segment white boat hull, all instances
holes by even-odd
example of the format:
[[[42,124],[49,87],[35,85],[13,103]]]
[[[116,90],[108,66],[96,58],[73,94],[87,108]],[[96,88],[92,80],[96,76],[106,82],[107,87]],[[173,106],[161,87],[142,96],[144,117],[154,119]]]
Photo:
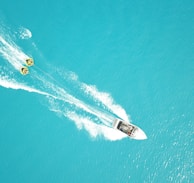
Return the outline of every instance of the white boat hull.
[[[128,123],[124,121],[119,119],[115,119],[114,123],[113,124],[113,128],[122,132],[129,136],[130,138],[138,140],[143,140],[147,139],[147,137],[143,130],[136,126],[130,123]]]

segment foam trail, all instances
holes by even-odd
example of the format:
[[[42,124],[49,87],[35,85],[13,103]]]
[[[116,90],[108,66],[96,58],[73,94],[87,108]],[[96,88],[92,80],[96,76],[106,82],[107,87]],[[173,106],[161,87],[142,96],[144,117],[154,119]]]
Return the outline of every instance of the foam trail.
[[[0,41],[5,48],[6,48],[8,53],[12,55],[17,57],[21,61],[26,58],[29,57],[24,53],[23,53],[21,49],[13,42],[11,40],[7,41],[1,36],[0,37]]]
[[[120,117],[126,121],[129,121],[129,118],[127,114],[124,109],[120,106],[116,104],[115,103],[111,96],[110,95],[110,94],[103,92],[97,91],[99,90],[95,87],[97,86],[88,85],[84,83],[80,83],[81,87],[84,92],[92,97],[93,97],[93,99],[98,101],[100,102],[107,108],[115,114]]]
[[[126,121],[130,122],[129,118],[131,117],[129,116],[128,116],[125,110],[119,105],[115,103],[115,102],[109,93],[99,91],[95,85],[89,85],[80,81],[79,81],[78,77],[75,73],[71,72],[65,73],[64,75],[60,74],[62,73],[61,70],[58,69],[58,72],[61,77],[65,77],[66,79],[70,80],[75,84],[79,86],[78,90],[80,90],[86,94],[87,96],[93,98],[91,99],[97,103],[100,103],[104,109],[108,109],[108,110]]]
[[[76,106],[77,107],[82,109],[89,113],[97,116],[101,118],[105,125],[110,127],[111,125],[112,127],[112,121],[115,119],[109,114],[107,114],[103,111],[101,111],[93,106],[91,106],[88,104],[87,104],[80,100],[68,93],[62,88],[52,83],[45,80],[45,77],[42,77],[37,75],[36,78],[41,81],[45,85],[53,91],[54,91],[55,95],[57,95],[57,99],[64,100],[64,101]],[[46,74],[46,75],[48,79],[48,74]]]
[[[11,80],[6,80],[2,78],[0,78],[0,85],[6,88],[9,88],[18,90],[18,89],[36,93],[46,96],[51,97],[58,100],[61,100],[70,104],[74,105],[79,108],[82,109],[87,112],[96,116],[100,117],[104,122],[107,126],[111,126],[112,119],[111,121],[109,117],[109,116],[106,115],[100,112],[94,108],[88,105],[76,98],[67,93],[61,88],[55,86],[56,89],[57,87],[57,91],[58,95],[60,93],[61,96],[53,95],[46,92],[41,91],[24,85],[16,82],[17,81]]]
[[[9,88],[17,90],[24,90],[26,91],[35,93],[40,94],[45,96],[49,96],[55,98],[56,100],[56,97],[48,93],[40,91],[40,90],[35,89],[31,87],[29,87],[20,83],[15,82],[17,81],[11,80],[6,80],[2,78],[0,78],[0,86],[7,88]]]
[[[78,77],[75,73],[71,72],[67,71],[69,72],[64,73],[59,69],[57,69],[59,76],[65,78],[65,80],[68,80],[74,84],[74,87],[76,84],[77,88],[76,89],[82,92],[86,96],[91,98],[94,103],[98,106],[101,106],[104,110],[108,110],[109,113],[112,113],[117,116],[126,121],[130,122],[130,116],[128,116],[125,110],[119,105],[115,103],[115,102],[109,93],[99,91],[95,85],[89,85],[80,81],[79,81]],[[100,110],[100,108],[97,109]]]
[[[48,86],[54,91],[56,99],[61,100],[65,101],[63,102],[68,102],[68,103],[73,105],[89,113],[99,117],[103,121],[105,125],[110,127],[112,123],[113,119],[111,116],[103,112],[98,110],[94,107],[87,104],[73,96],[68,93],[62,88],[61,88],[58,86],[54,85],[51,83],[50,83],[43,78],[41,79],[43,83],[47,83]]]
[[[6,57],[6,59],[15,69],[20,70],[18,69],[22,66],[21,65],[17,60],[15,57],[13,57],[6,52],[8,51],[4,48],[0,48],[0,53],[5,59]]]
[[[114,140],[118,140],[127,137],[125,134],[113,129],[114,128],[110,128],[104,125],[104,123],[100,124],[98,123],[99,119],[95,117],[87,115],[87,114],[81,112],[80,114],[77,110],[73,110],[69,108],[61,108],[61,105],[56,102],[56,100],[53,100],[51,97],[49,101],[51,105],[51,106],[50,110],[58,114],[60,115],[58,116],[64,116],[69,119],[73,121],[76,125],[78,129],[86,129],[93,138],[102,137],[103,137],[106,139],[113,141]],[[101,119],[100,120],[101,122]]]
[[[104,113],[100,112],[93,107],[89,106],[91,105],[86,104],[68,93],[62,88],[53,84],[45,79],[45,77],[37,77],[39,76],[35,77],[38,78],[41,83],[45,85],[48,90],[48,87],[53,94],[51,94],[47,92],[43,92],[39,90],[35,89],[31,87],[26,86],[23,84],[15,82],[17,81],[12,80],[8,80],[8,81],[2,78],[0,78],[0,85],[6,88],[19,89],[21,89],[30,92],[34,92],[42,95],[49,96],[55,99],[64,101],[77,107],[91,114],[98,116],[103,120],[105,125],[110,126],[111,126],[112,120],[109,116]]]
[[[5,40],[1,35],[0,37],[0,45],[1,45],[0,49],[0,53],[14,68],[18,70],[21,68],[22,64],[26,63],[25,62],[25,59],[28,58],[30,57],[28,56],[22,52],[20,48],[17,47],[17,45],[15,45],[10,39],[9,42]]]
[[[87,117],[85,117],[82,115],[78,115],[75,111],[73,112],[69,110],[65,111],[61,111],[61,109],[55,110],[54,108],[52,111],[61,113],[66,117],[70,119],[75,122],[78,128],[81,129],[83,128],[87,130],[92,137],[102,136],[107,139],[112,140],[118,140],[127,136],[111,128],[109,128],[103,125],[95,124],[92,120]],[[17,81],[0,78],[0,86],[2,86],[6,88],[9,88],[17,90],[24,90],[30,92],[36,93],[42,95],[53,98],[54,99],[61,100],[67,102],[72,103],[72,97],[70,96],[66,96],[66,99],[52,95],[46,92],[41,91],[31,87],[26,86],[23,84],[15,82]],[[75,101],[79,102],[75,105],[77,106],[84,110],[101,118],[103,114],[102,114],[94,109],[92,108],[90,108],[78,100]],[[102,121],[104,121],[103,124],[107,121],[103,119]],[[68,97],[68,101],[67,99]]]
[[[84,117],[82,115],[78,115],[74,112],[69,111],[64,115],[76,123],[76,124],[79,129],[85,128],[90,134],[93,138],[96,138],[98,136],[102,136],[107,139],[112,140],[112,141],[122,139],[122,138],[126,137],[126,135],[115,130],[111,128],[109,128],[103,125],[99,125],[94,123],[90,118]]]
[[[34,83],[33,87],[29,86],[25,83],[19,82],[20,76],[17,80],[13,79],[9,79],[7,69],[5,73],[1,68],[0,81],[0,86],[17,90],[23,90],[39,94],[45,96],[49,101],[51,105],[51,110],[57,113],[61,113],[61,114],[75,122],[78,128],[84,128],[90,133],[92,137],[96,137],[97,135],[102,136],[111,140],[114,140],[123,138],[123,134],[112,129],[112,123],[115,117],[110,113],[102,110],[95,106],[96,104],[95,100],[99,101],[106,107],[119,116],[120,113],[123,119],[128,119],[126,114],[124,110],[118,105],[114,104],[114,102],[110,95],[98,91],[96,87],[92,87],[80,82],[75,85],[80,88],[77,89],[81,92],[83,88],[87,89],[85,94],[92,96],[95,105],[90,105],[79,99],[66,91],[64,86],[59,84],[56,79],[40,69],[37,71],[35,70],[39,67],[34,67],[31,69],[32,73],[28,78],[31,79],[30,84]],[[26,58],[28,57],[8,36],[4,35],[5,36],[0,36],[0,53],[5,60],[6,60],[18,71],[24,63]],[[65,102],[67,104],[65,108],[63,107]],[[50,98],[54,102],[50,102]],[[97,123],[93,122],[97,120]],[[118,136],[114,133],[119,134]],[[75,81],[77,79],[74,77]],[[59,104],[57,108],[57,103]],[[119,111],[117,114],[117,109]]]

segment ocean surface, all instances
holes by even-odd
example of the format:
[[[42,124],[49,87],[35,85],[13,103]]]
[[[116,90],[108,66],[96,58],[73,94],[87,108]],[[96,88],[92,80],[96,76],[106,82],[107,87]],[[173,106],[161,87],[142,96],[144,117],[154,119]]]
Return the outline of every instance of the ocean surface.
[[[29,1],[19,0],[14,2],[2,0],[0,8],[0,183],[101,183],[162,183],[166,182],[175,183],[189,183],[194,182],[194,62],[194,1],[189,0],[155,1],[122,0],[92,1],[87,0]],[[120,118],[141,127],[149,139],[141,141],[131,139],[111,128],[115,118]],[[24,76],[20,72],[21,67],[25,67],[26,58],[33,58],[35,65],[29,68],[29,74]]]

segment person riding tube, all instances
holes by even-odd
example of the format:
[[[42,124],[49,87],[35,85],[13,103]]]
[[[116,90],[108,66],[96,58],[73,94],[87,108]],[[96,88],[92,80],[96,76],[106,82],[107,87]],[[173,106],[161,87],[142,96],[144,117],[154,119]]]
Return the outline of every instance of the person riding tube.
[[[26,58],[26,65],[29,66],[33,66],[34,64],[34,60],[32,58],[28,58],[27,60]]]
[[[29,71],[27,67],[23,67],[20,69],[20,73],[23,75],[25,75],[29,74]]]

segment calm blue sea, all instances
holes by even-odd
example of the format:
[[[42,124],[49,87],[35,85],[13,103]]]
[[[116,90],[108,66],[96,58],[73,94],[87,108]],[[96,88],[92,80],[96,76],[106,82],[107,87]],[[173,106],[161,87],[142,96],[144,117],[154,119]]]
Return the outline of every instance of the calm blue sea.
[[[96,1],[86,0],[30,1],[19,0],[16,2],[1,0],[0,11],[0,22],[7,26],[9,30],[13,33],[23,26],[32,32],[32,38],[27,40],[19,39],[14,40],[23,50],[33,56],[38,66],[47,73],[55,75],[56,68],[61,68],[76,73],[80,81],[96,86],[101,91],[109,93],[117,104],[121,105],[126,111],[133,123],[139,126],[146,132],[148,139],[144,141],[137,141],[126,138],[112,142],[102,137],[92,138],[84,129],[79,130],[73,122],[62,116],[57,115],[48,108],[44,97],[35,93],[31,93],[21,90],[12,90],[0,86],[0,182],[5,183],[125,183],[162,183],[166,182],[181,183],[190,183],[194,181],[194,59],[194,1],[188,0],[157,1],[151,0],[146,1],[130,0],[116,0]],[[0,66],[9,67],[5,60],[0,56]],[[77,89],[72,87],[72,92],[76,95]],[[58,75],[54,78],[62,83]]]

